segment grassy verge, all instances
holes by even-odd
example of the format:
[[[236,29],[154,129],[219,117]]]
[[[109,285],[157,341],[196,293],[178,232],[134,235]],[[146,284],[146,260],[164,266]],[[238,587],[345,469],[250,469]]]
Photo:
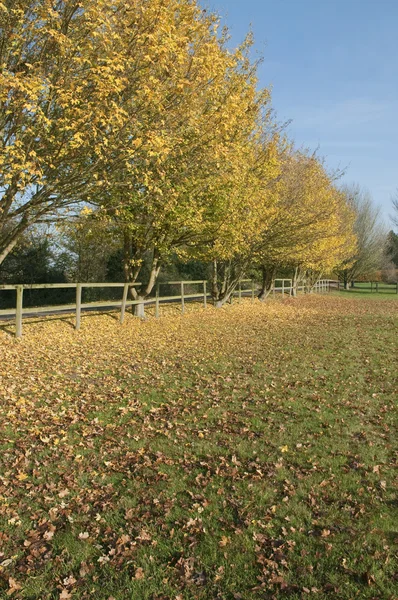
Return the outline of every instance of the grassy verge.
[[[82,317],[82,330],[76,334],[67,319],[28,324],[20,341],[0,331],[1,462],[0,467],[0,598],[43,599],[257,600],[266,598],[393,599],[397,597],[397,497],[394,482],[397,455],[396,420],[398,302],[365,302],[335,294],[229,306],[219,311],[210,309],[141,322],[128,317],[122,328],[111,316]]]
[[[334,295],[338,295],[341,297],[355,298],[357,299],[386,300],[397,301],[398,297],[395,286],[388,289],[381,289],[377,293],[375,289],[372,290],[361,287],[359,284],[352,288],[346,290],[342,289],[338,292],[333,292]]]

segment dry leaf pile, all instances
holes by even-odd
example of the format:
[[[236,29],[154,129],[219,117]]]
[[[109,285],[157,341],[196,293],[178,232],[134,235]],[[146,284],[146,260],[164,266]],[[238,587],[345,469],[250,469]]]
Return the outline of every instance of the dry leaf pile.
[[[81,332],[75,332],[69,317],[27,323],[20,341],[0,329],[1,462],[0,467],[0,597],[18,599],[190,599],[247,600],[265,598],[396,598],[396,490],[394,486],[397,452],[396,428],[398,301],[369,302],[324,296],[263,303],[244,302],[218,311],[211,308],[142,322],[128,315],[122,327],[109,315],[83,317]]]

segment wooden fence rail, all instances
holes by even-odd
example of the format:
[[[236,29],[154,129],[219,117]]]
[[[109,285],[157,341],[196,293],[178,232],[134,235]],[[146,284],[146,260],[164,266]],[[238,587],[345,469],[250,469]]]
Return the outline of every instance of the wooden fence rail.
[[[386,284],[382,282],[376,281],[366,281],[364,282],[354,282],[352,286],[348,289],[359,290],[370,290],[371,293],[376,292],[376,293],[389,291],[389,292],[398,294],[398,282],[389,284]]]
[[[19,285],[0,285],[0,290],[16,290],[16,309],[0,309],[0,317],[15,317],[16,337],[21,337],[23,316],[35,315],[42,313],[61,313],[75,311],[75,328],[79,331],[81,324],[81,314],[84,309],[97,309],[120,308],[120,323],[124,322],[126,308],[138,305],[155,305],[155,317],[158,318],[160,313],[160,303],[171,302],[181,302],[181,313],[184,314],[186,301],[196,299],[202,301],[205,309],[211,294],[207,290],[207,280],[184,281],[161,282],[157,284],[154,297],[136,300],[128,300],[129,287],[141,287],[142,283],[67,283]],[[72,289],[76,289],[76,297],[75,304],[69,304],[23,308],[23,302],[24,290],[61,289]],[[84,288],[123,288],[122,300],[114,300],[82,303],[82,292]],[[241,301],[242,296],[249,296],[254,301],[259,288],[254,279],[242,279],[238,285],[232,296]],[[293,295],[293,284],[291,279],[275,279],[272,288],[273,295],[280,292],[282,296],[286,294]],[[166,285],[175,285],[179,287],[180,294],[164,296],[160,296],[160,287]],[[315,292],[323,292],[330,291],[332,282],[328,280],[322,280],[317,282],[313,288]],[[195,293],[186,293],[189,285],[200,285],[203,289]],[[300,291],[304,291],[304,285],[296,287]],[[249,288],[243,285],[250,284]],[[277,286],[277,281],[282,284]]]
[[[387,284],[383,282],[374,281],[370,281],[360,282],[356,281],[348,287],[348,290],[360,291],[365,290],[372,292],[370,293],[388,292],[398,294],[398,282]],[[335,280],[336,281],[330,281],[332,287],[338,290],[344,289],[344,285],[343,282]]]

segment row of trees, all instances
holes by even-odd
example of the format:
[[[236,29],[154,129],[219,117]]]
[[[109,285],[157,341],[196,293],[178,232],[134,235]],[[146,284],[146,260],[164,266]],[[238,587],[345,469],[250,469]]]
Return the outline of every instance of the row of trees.
[[[360,219],[364,209],[361,192],[337,187],[338,172],[331,172],[315,154],[294,148],[275,119],[268,89],[258,89],[257,65],[250,60],[251,36],[235,51],[228,50],[226,31],[218,32],[218,17],[201,9],[194,0],[55,0],[5,0],[0,5],[0,119],[1,125],[0,184],[0,273],[5,271],[32,227],[48,222],[50,230],[79,261],[85,252],[75,250],[79,244],[97,246],[96,259],[103,266],[107,259],[117,261],[126,281],[143,283],[132,296],[143,300],[153,289],[162,267],[174,261],[211,265],[212,293],[218,307],[228,300],[241,277],[253,268],[262,273],[261,299],[267,296],[276,270],[291,269],[296,285],[304,276],[309,286],[322,274],[341,269],[347,282],[359,273],[353,269],[362,255]],[[83,276],[81,263],[74,275]],[[137,314],[143,314],[143,305],[138,305]]]

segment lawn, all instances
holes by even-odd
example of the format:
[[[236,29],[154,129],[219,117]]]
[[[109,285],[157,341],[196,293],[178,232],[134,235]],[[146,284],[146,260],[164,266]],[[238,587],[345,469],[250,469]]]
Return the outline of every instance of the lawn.
[[[371,299],[389,299],[391,300],[398,299],[397,289],[396,284],[387,284],[380,282],[378,285],[378,291],[376,291],[376,283],[373,283],[373,289],[371,288],[371,284],[368,282],[365,283],[357,282],[354,287],[347,290],[341,289],[339,293],[342,295],[346,295],[348,294],[353,297]]]
[[[183,318],[176,314],[142,322],[128,315],[123,327],[110,315],[83,317],[81,332],[75,332],[68,317],[24,324],[24,338],[15,341],[6,328],[0,329],[0,451],[0,597],[16,599],[178,600],[337,599],[394,599],[398,598],[397,553],[398,531],[396,477],[397,470],[398,306],[396,299],[369,300],[346,293],[270,300],[263,304],[247,301],[220,309],[189,309]]]

